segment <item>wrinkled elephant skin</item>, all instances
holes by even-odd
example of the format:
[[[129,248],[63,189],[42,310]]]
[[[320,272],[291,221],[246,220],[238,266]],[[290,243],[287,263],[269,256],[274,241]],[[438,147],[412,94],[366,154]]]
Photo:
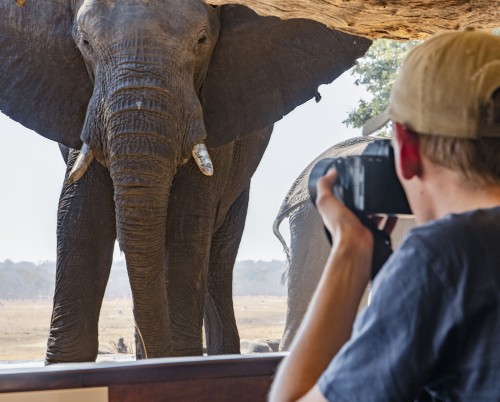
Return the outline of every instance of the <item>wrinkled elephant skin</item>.
[[[266,147],[273,123],[316,94],[318,85],[333,81],[367,51],[370,41],[330,30],[315,22],[303,20],[283,21],[272,17],[262,18],[243,6],[211,7],[198,0],[33,0],[20,7],[12,0],[0,0],[0,109],[16,121],[61,144],[67,155],[68,167],[58,210],[58,247],[56,288],[46,362],[93,361],[97,353],[97,320],[110,269],[115,238],[125,255],[132,292],[139,358],[201,354],[202,321],[205,314],[209,353],[238,353],[239,345],[231,297],[232,269],[244,224],[250,179]],[[194,145],[205,143],[211,153],[214,172],[212,177],[203,175],[191,156]],[[210,160],[202,159],[203,171],[210,173]],[[70,172],[78,157],[76,174]]]

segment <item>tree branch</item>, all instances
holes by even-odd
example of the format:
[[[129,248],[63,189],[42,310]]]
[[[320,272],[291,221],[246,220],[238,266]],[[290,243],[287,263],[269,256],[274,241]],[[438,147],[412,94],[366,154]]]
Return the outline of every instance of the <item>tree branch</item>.
[[[298,18],[304,18],[316,20],[332,28],[346,32],[375,39],[383,38],[403,40],[410,39],[423,39],[435,33],[448,30],[459,30],[470,26],[480,29],[492,29],[500,26],[500,0],[339,0],[204,0],[210,5],[238,4],[248,6],[261,15],[274,15],[283,19]]]

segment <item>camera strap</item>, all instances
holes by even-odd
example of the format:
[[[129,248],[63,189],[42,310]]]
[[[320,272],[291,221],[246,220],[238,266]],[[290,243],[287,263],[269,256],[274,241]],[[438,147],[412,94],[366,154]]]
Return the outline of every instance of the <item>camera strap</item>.
[[[375,221],[364,214],[357,211],[356,216],[360,219],[361,223],[371,231],[373,236],[373,250],[371,272],[371,279],[372,281],[393,252],[392,247],[391,238],[389,234],[382,230],[378,229]],[[332,236],[328,229],[324,226],[325,233],[331,246],[333,244],[332,240]]]
[[[364,226],[368,228],[373,233],[373,249],[371,274],[372,281],[393,252],[392,247],[391,238],[389,234],[383,230],[378,229],[375,221],[364,214],[360,213],[356,214]]]

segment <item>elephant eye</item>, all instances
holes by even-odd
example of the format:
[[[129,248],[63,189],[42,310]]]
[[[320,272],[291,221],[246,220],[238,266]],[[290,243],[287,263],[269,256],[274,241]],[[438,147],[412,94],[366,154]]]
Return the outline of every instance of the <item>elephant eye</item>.
[[[88,34],[80,28],[78,34],[78,40],[80,47],[86,51],[87,52],[92,53],[93,49],[88,37]]]
[[[82,38],[81,41],[82,44],[84,49],[89,53],[91,53],[93,52],[93,48],[91,44],[88,39],[84,38]]]
[[[206,43],[206,42],[208,38],[206,33],[204,32],[203,32],[198,35],[197,43],[198,45],[202,45],[202,44]]]

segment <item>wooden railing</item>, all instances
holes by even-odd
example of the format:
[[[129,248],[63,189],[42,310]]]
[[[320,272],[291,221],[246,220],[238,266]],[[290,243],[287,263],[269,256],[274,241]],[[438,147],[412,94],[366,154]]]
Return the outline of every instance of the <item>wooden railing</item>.
[[[154,359],[142,361],[121,363],[116,362],[49,365],[43,368],[0,370],[0,402],[4,393],[36,391],[47,391],[107,387],[108,398],[109,402],[196,401],[265,401],[276,368],[285,354],[273,353],[258,355]]]

